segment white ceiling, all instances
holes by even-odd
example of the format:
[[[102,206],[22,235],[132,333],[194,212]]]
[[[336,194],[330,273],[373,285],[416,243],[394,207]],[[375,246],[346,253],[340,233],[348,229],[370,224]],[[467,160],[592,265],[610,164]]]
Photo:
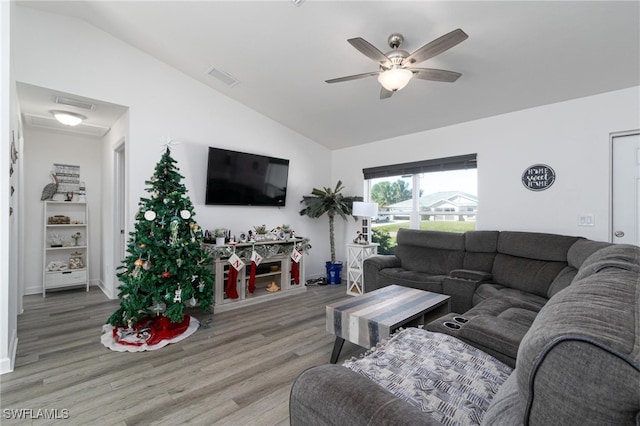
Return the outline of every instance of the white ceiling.
[[[298,7],[288,1],[36,1],[19,0],[18,4],[79,18],[146,52],[205,84],[331,149],[337,149],[542,105],[640,85],[640,2],[636,1],[374,1],[332,1],[308,0]],[[384,52],[388,50],[387,37],[395,31],[405,36],[403,48],[411,52],[428,42],[457,28],[462,28],[470,38],[420,66],[462,72],[462,77],[456,83],[441,83],[413,79],[407,87],[389,99],[379,100],[380,85],[374,77],[342,83],[325,84],[326,79],[378,70],[376,64],[347,43],[348,38],[363,37]],[[240,83],[230,88],[206,73],[212,66],[238,79]]]

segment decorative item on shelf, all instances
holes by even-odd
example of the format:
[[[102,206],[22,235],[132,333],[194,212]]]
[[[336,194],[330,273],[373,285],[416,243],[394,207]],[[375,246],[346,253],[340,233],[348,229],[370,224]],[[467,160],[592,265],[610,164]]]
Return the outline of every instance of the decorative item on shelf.
[[[61,247],[63,246],[63,242],[62,238],[58,233],[52,232],[49,236],[49,241],[50,245],[52,248]]]
[[[71,269],[80,269],[84,268],[84,264],[83,253],[78,251],[77,251],[70,254],[69,267]]]
[[[69,216],[61,215],[56,215],[48,218],[48,224],[52,225],[69,224],[70,224],[70,218]]]
[[[293,247],[294,247],[302,253],[307,253],[311,248],[310,240],[307,238],[293,238],[286,241],[277,241],[256,243],[256,241],[251,241],[241,244],[237,244],[233,247],[229,245],[218,246],[209,244],[205,246],[205,250],[215,259],[229,258],[235,252],[240,258],[250,260],[254,251],[260,255],[260,258],[268,259],[277,255],[282,254],[290,253]]]
[[[342,279],[341,275],[342,267],[342,262],[336,262],[334,230],[334,219],[337,214],[345,220],[352,214],[353,205],[354,201],[362,201],[362,197],[356,196],[345,196],[340,193],[344,188],[341,181],[338,181],[334,189],[325,186],[323,189],[313,188],[311,195],[303,196],[302,202],[306,207],[299,212],[300,215],[305,215],[311,218],[318,218],[326,213],[329,218],[329,226],[330,248],[331,260],[326,262],[327,280],[329,284],[340,284]]]
[[[352,241],[356,244],[367,244],[367,243],[366,239],[361,231],[357,231],[356,233],[357,235],[355,239]]]
[[[226,229],[222,228],[215,228],[213,232],[215,240],[215,244],[218,245],[225,245]]]
[[[291,228],[289,224],[283,224],[281,227],[282,232],[285,234],[283,236],[285,240],[291,238],[291,232],[292,232]]]
[[[43,189],[41,197],[41,200],[52,200],[58,189],[59,183],[59,182],[55,173],[51,173],[51,176],[54,182],[52,183],[47,184]]]
[[[362,223],[362,231],[354,241],[354,243],[363,244],[369,244],[371,233],[371,219],[377,216],[378,212],[378,204],[374,202],[369,203],[357,201],[353,203],[353,216],[361,217]]]
[[[60,271],[64,271],[68,269],[68,265],[64,262],[60,261],[51,261],[47,266],[47,271],[51,272]]]
[[[74,245],[77,246],[79,245],[79,239],[81,238],[81,234],[79,231],[74,234],[73,233],[71,237],[74,241]]]
[[[254,226],[255,234],[255,241],[264,241],[268,239],[267,235],[268,233],[265,223],[261,225],[258,225]]]
[[[65,194],[65,201],[69,202],[73,200],[74,194],[73,192],[68,192],[66,193]]]
[[[266,291],[271,292],[276,292],[280,290],[280,288],[275,282],[271,282],[266,288]]]

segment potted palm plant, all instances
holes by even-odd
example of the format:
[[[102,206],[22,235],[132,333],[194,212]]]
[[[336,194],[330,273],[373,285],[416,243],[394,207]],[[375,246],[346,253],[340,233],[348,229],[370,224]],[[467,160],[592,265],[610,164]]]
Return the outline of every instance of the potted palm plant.
[[[342,262],[336,262],[335,249],[334,226],[336,214],[346,220],[348,216],[352,215],[353,201],[362,201],[362,197],[356,196],[344,196],[341,192],[344,188],[341,181],[338,181],[334,189],[325,186],[323,189],[313,188],[311,195],[303,196],[302,202],[305,207],[299,213],[303,216],[305,215],[311,218],[318,218],[322,216],[326,213],[329,218],[329,228],[331,260],[326,262],[327,276],[327,280],[328,284],[340,284],[341,280]]]

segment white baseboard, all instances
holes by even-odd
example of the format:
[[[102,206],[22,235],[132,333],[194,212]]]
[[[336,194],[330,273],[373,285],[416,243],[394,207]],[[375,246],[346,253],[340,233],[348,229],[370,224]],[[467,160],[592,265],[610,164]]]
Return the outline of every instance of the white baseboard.
[[[114,300],[118,298],[114,291],[112,289],[108,289],[104,283],[100,280],[99,279],[97,285],[100,289],[109,299]]]
[[[18,341],[16,330],[14,330],[9,346],[9,351],[8,357],[0,359],[0,375],[14,371],[14,365],[16,356]]]

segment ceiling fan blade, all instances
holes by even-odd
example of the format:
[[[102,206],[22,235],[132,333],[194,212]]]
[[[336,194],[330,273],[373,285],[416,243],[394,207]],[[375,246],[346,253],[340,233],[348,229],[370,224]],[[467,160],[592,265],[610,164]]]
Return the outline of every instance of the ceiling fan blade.
[[[390,66],[391,62],[387,56],[382,52],[370,43],[361,37],[346,40],[355,48],[366,56],[384,66]]]
[[[407,65],[419,63],[440,54],[467,39],[468,35],[460,29],[457,29],[430,42],[418,49],[410,55],[403,61],[403,65]]]
[[[371,72],[353,75],[337,78],[331,79],[324,81],[327,83],[334,83],[347,81],[373,76],[380,74],[380,70],[375,72]]]
[[[395,92],[387,90],[383,87],[381,87],[380,98],[381,100],[384,99],[390,98],[393,94]]]
[[[409,68],[414,73],[414,77],[419,79],[435,81],[442,82],[455,82],[462,74],[457,72],[437,69],[423,68]]]

